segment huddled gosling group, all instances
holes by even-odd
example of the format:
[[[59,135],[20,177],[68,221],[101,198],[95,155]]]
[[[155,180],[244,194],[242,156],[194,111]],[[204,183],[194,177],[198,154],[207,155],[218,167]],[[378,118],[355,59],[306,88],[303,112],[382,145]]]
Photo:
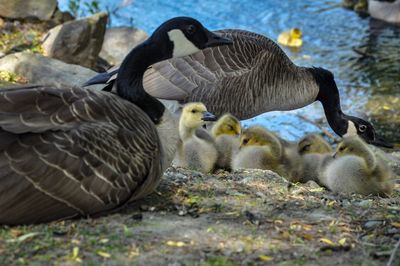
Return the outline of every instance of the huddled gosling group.
[[[239,119],[230,114],[226,114],[216,121],[210,131],[203,128],[205,121],[213,121],[216,117],[210,117],[204,104],[200,103],[189,103],[183,108],[179,124],[180,141],[177,153],[174,161],[175,165],[207,173],[220,169],[228,170],[245,169],[257,169],[272,170],[292,182],[306,182],[312,180],[334,192],[347,193],[356,193],[364,195],[372,195],[389,196],[393,189],[395,176],[381,156],[373,151],[362,139],[357,136],[346,137],[339,143],[334,151],[331,146],[322,136],[315,134],[310,134],[295,142],[290,142],[261,126],[252,126],[242,130]]]

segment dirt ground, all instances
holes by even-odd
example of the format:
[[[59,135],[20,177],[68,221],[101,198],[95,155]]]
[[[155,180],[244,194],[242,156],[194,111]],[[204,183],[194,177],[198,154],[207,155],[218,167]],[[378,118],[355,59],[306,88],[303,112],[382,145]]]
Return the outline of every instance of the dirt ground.
[[[32,226],[0,227],[0,265],[39,265],[46,264],[69,265],[281,265],[386,265],[391,259],[391,265],[400,265],[400,248],[394,249],[400,240],[400,188],[398,184],[392,197],[388,198],[336,195],[314,184],[300,185],[292,184],[270,171],[253,170],[230,173],[224,172],[213,175],[206,175],[183,169],[169,168],[156,192],[118,213],[95,219],[80,219]]]

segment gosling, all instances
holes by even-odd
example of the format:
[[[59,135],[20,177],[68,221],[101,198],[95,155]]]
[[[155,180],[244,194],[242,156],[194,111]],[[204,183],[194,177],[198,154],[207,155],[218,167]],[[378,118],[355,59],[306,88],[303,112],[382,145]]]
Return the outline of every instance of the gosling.
[[[394,184],[394,175],[383,159],[372,151],[365,142],[355,135],[354,137],[345,138],[337,147],[334,156],[334,160],[328,164],[320,177],[320,182],[332,191],[336,192],[351,193],[356,193],[364,195],[372,195],[389,196],[393,190]]]
[[[232,156],[238,152],[239,148],[239,136],[241,132],[241,128],[240,121],[234,116],[230,114],[225,114],[218,120],[212,128],[211,132],[216,144],[216,148],[218,152],[218,158],[216,162],[215,168],[220,169],[224,169],[230,171],[232,168]]]
[[[303,171],[298,182],[305,183],[312,180],[313,181],[319,183],[319,175],[322,169],[333,159],[331,155],[333,151],[331,147],[327,141],[323,139],[323,137],[317,134],[309,134],[302,138],[298,143],[298,152],[301,156],[303,166],[302,169]]]
[[[233,158],[232,165],[233,169],[245,168],[271,170],[286,178],[292,182],[297,182],[300,177],[301,171],[301,160],[295,145],[280,138],[273,133],[260,126],[253,126],[244,130],[240,139],[240,152]]]
[[[176,157],[174,161],[176,165],[205,173],[208,173],[212,171],[217,160],[218,154],[214,140],[210,134],[205,129],[201,128],[205,121],[215,121],[216,117],[212,114],[208,112],[204,104],[200,103],[188,103],[183,108],[179,123],[179,132],[181,141],[178,145]]]

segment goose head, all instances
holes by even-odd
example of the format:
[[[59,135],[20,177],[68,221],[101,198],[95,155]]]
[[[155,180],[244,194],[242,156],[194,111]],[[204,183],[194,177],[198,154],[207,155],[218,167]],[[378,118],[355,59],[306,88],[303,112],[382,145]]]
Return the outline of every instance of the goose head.
[[[234,116],[230,114],[225,114],[220,118],[212,128],[212,134],[214,137],[218,137],[220,135],[240,136],[241,128],[240,121]]]
[[[229,44],[232,44],[232,41],[208,30],[198,21],[189,17],[176,17],[165,22],[155,30],[153,34],[149,39],[163,49],[164,59],[167,59],[177,57],[181,57],[195,53],[205,48]]]
[[[299,154],[304,155],[302,154],[316,153],[320,153],[320,154],[332,152],[332,148],[330,146],[320,135],[316,134],[309,134],[302,138],[298,143],[298,150]]]
[[[339,93],[333,74],[329,71],[322,68],[312,68],[311,73],[312,73],[319,88],[319,91],[316,99],[322,103],[327,120],[330,126],[338,136],[343,137],[360,136],[366,143],[383,147],[391,148],[394,146],[378,137],[372,124],[367,121],[357,117],[344,114],[341,109]]]

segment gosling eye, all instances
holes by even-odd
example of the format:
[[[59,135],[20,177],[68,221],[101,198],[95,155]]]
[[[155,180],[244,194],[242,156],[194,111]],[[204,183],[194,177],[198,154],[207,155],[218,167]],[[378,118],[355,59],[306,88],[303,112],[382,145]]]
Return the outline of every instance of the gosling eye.
[[[306,145],[300,150],[305,151],[309,151],[311,147],[311,144],[307,144],[309,145]]]
[[[344,151],[345,150],[345,146],[344,148],[343,146],[339,148],[339,151]]]
[[[194,109],[191,110],[192,113],[196,113],[197,111]]]
[[[245,145],[248,143],[249,139],[245,139],[241,142]]]
[[[189,35],[193,35],[196,31],[196,29],[195,25],[192,24],[190,25],[186,28],[186,31]]]
[[[366,125],[360,125],[359,128],[359,130],[361,133],[366,131],[367,127]]]

